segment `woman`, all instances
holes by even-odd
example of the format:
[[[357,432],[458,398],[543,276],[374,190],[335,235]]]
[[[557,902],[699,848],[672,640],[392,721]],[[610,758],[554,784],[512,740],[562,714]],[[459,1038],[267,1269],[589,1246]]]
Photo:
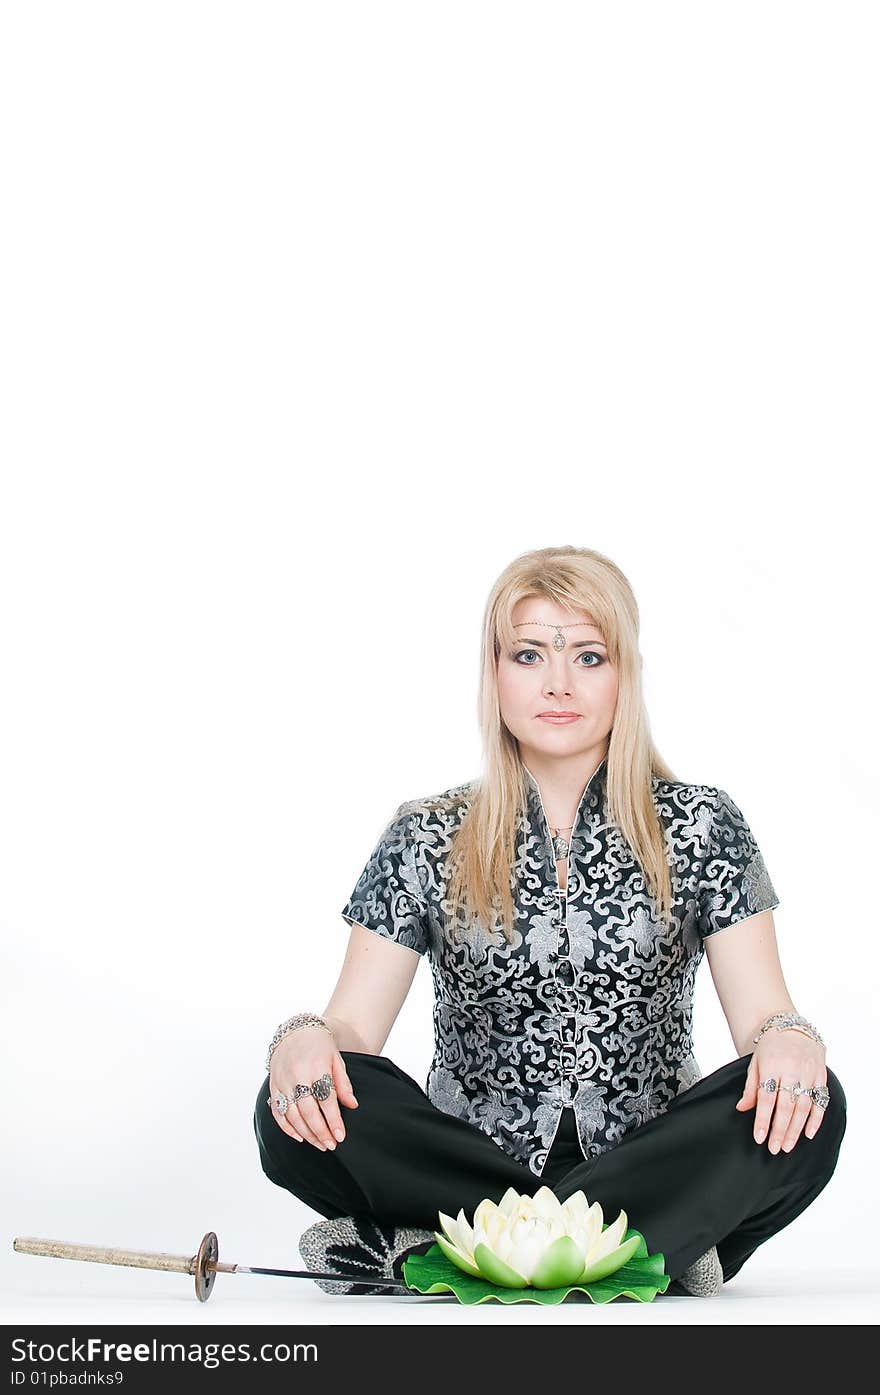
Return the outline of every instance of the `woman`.
[[[794,1009],[778,959],[772,912],[779,903],[751,829],[726,790],[677,780],[652,743],[642,695],[637,604],[626,578],[610,560],[591,550],[563,546],[531,552],[511,562],[493,587],[484,618],[479,708],[484,750],[484,777],[401,805],[381,836],[344,908],[352,933],[338,983],[323,1015],[298,1014],[275,1031],[253,1120],[264,1172],[324,1217],[303,1235],[299,1250],[311,1270],[399,1277],[406,1253],[430,1248],[440,1212],[471,1215],[480,1199],[550,1185],[561,1201],[579,1189],[610,1218],[622,1208],[674,1280],[666,1292],[715,1296],[760,1244],[792,1221],[822,1191],[834,1169],[846,1123],[846,1100],[817,1031]],[[422,957],[433,974],[435,1052],[425,1091],[395,1062],[380,1054]],[[693,1057],[691,1033],[694,979],[704,949],[739,1058],[703,1078]],[[317,1281],[330,1292],[394,1292],[366,1283]]]

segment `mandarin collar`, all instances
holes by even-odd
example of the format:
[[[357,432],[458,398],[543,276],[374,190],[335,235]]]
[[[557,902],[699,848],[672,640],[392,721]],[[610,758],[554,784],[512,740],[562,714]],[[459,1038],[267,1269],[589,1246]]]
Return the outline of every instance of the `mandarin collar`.
[[[601,805],[606,779],[608,758],[606,754],[585,786],[580,797],[571,836],[574,837],[582,814],[598,809]],[[521,763],[526,779],[526,788],[529,806],[533,813],[540,812],[548,826],[538,783],[523,761]]]

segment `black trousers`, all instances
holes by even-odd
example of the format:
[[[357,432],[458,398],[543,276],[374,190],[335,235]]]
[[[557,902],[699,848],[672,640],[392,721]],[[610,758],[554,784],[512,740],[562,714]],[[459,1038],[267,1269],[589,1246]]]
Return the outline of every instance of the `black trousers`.
[[[663,1252],[666,1272],[674,1279],[715,1243],[726,1281],[733,1277],[758,1246],[792,1222],[825,1187],[835,1167],[846,1124],[846,1100],[839,1078],[827,1067],[830,1098],[821,1127],[811,1140],[802,1131],[792,1151],[773,1154],[753,1137],[755,1110],[737,1111],[751,1055],[732,1060],[678,1095],[663,1113],[627,1134],[620,1143],[596,1158],[585,1161],[577,1140],[573,1110],[566,1108],[541,1179],[508,1154],[481,1130],[434,1107],[420,1085],[387,1056],[341,1051],[360,1108],[340,1108],[347,1136],[333,1150],[321,1151],[308,1142],[298,1142],[280,1130],[268,1102],[269,1076],[265,1077],[257,1096],[254,1125],[262,1168],[268,1178],[325,1217],[365,1216],[380,1224],[439,1229],[438,1210],[455,1217],[462,1207],[469,1218],[482,1197],[499,1201],[509,1186],[531,1196],[544,1183],[562,1200],[581,1188],[591,1204],[599,1200],[607,1223],[624,1208],[630,1225],[643,1233],[650,1253]]]

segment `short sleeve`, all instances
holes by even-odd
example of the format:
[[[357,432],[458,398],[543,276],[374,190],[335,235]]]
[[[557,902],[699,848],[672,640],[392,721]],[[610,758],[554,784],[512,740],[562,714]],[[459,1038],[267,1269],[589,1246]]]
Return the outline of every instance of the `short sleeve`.
[[[756,913],[775,908],[779,903],[761,852],[744,815],[725,790],[717,789],[699,892],[699,933],[704,938]]]
[[[344,919],[363,926],[420,954],[427,953],[430,942],[430,924],[416,865],[417,845],[411,836],[412,814],[404,803],[382,833],[341,913]]]

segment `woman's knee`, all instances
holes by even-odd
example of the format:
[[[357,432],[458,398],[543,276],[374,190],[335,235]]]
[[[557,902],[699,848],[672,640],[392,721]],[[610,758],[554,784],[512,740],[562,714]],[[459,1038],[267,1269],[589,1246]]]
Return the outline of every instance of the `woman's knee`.
[[[836,1073],[826,1065],[827,1085],[829,1097],[820,1132],[830,1125],[832,1131],[840,1141],[845,1133],[847,1113],[847,1102],[845,1093],[840,1080]]]
[[[839,1077],[831,1068],[826,1065],[827,1085],[829,1092],[829,1110],[831,1106],[831,1101],[834,1100],[836,1109],[845,1116],[847,1107],[846,1096]]]
[[[269,1078],[266,1074],[257,1095],[253,1116],[253,1125],[264,1173],[274,1181],[285,1179],[279,1184],[290,1186],[290,1179],[300,1175],[311,1176],[316,1159],[324,1156],[308,1142],[298,1142],[282,1129],[278,1123],[270,1097]],[[387,1057],[345,1050],[341,1052],[358,1101],[358,1108],[339,1107],[346,1134],[358,1128],[357,1119],[367,1101],[372,1115],[381,1107],[390,1079],[405,1074]]]
[[[847,1103],[845,1093],[837,1075],[826,1067],[829,1098],[817,1131],[802,1145],[809,1149],[813,1167],[817,1174],[828,1180],[835,1170],[842,1140],[846,1129]]]
[[[298,1146],[294,1140],[284,1133],[276,1121],[272,1111],[269,1093],[269,1078],[266,1076],[258,1092],[253,1113],[253,1125],[262,1169],[268,1178],[279,1185],[286,1185],[287,1169],[284,1162],[290,1150]],[[288,1149],[283,1148],[285,1144],[289,1145]]]

